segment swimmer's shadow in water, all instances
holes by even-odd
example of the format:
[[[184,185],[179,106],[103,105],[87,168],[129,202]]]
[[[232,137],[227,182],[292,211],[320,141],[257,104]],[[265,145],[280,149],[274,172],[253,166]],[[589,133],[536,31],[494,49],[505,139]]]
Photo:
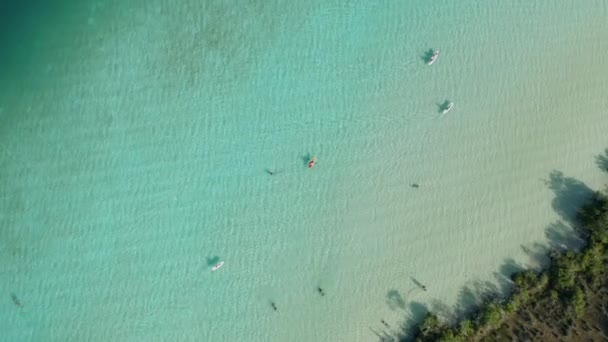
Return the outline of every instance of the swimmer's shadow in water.
[[[312,159],[312,155],[309,153],[305,154],[307,155],[300,156],[301,160],[302,160],[304,165],[307,166],[308,166],[308,164],[311,160]]]
[[[423,55],[420,56],[420,57],[425,64],[427,64],[430,62],[431,58],[433,55],[435,51],[432,49],[428,49],[430,50],[425,51]]]
[[[207,257],[206,260],[208,266],[212,266],[216,264],[220,261],[220,257],[218,256],[213,256],[211,257]]]

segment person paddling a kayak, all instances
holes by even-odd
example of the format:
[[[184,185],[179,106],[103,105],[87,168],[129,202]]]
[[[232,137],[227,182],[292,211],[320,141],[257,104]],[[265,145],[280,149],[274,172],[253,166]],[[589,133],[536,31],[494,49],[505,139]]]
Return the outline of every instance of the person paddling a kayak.
[[[317,161],[317,159],[314,155],[308,163],[308,168],[311,169],[314,167]]]

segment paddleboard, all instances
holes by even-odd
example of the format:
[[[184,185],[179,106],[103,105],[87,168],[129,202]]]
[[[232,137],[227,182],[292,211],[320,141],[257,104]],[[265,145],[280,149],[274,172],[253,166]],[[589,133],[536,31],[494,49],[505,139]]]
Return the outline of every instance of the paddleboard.
[[[224,264],[224,262],[222,261],[220,261],[211,268],[212,271],[215,271],[222,267]]]
[[[437,60],[439,56],[439,51],[437,50],[432,56],[428,63],[428,65],[432,65]]]
[[[444,115],[448,113],[452,108],[454,104],[452,103],[450,103],[447,108],[444,109],[442,113],[442,115]]]

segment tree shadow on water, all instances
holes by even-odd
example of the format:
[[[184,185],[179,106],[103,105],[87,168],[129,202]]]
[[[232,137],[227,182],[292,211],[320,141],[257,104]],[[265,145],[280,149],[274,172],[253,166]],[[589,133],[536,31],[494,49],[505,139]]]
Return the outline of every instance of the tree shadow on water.
[[[561,221],[556,221],[548,226],[545,232],[546,237],[549,241],[550,250],[578,250],[584,245],[584,241],[576,230]]]
[[[418,302],[411,302],[409,305],[409,310],[411,314],[414,318],[422,319],[426,314],[429,310],[426,306]]]
[[[552,250],[579,249],[584,242],[580,235],[582,231],[578,216],[582,203],[586,203],[594,197],[595,192],[582,182],[573,178],[564,176],[562,172],[555,170],[550,173],[549,179],[544,182],[556,195],[551,204],[553,208],[561,218],[547,227],[545,233],[548,243],[543,244],[537,242],[521,247],[532,262],[538,264],[530,266],[526,262],[520,263],[508,257],[494,274],[499,282],[481,281],[470,281],[462,287],[453,309],[438,300],[430,301],[430,310],[450,323],[455,323],[456,319],[478,317],[484,304],[491,302],[503,303],[514,286],[512,279],[513,275],[526,269],[539,270],[548,266],[550,261],[549,254]],[[400,341],[410,341],[415,333],[416,326],[421,323],[429,309],[420,303],[410,303],[407,311],[411,313],[401,326],[402,333]],[[597,157],[598,166],[608,168],[608,149],[605,156]],[[412,280],[419,288],[423,285],[413,277]]]
[[[599,168],[604,171],[608,171],[608,149],[606,149],[603,154],[597,155],[596,158],[596,163]]]
[[[447,305],[439,300],[435,299],[433,299],[430,304],[430,311],[437,314],[437,315],[450,322],[456,321],[457,317],[454,308]]]
[[[417,302],[410,302],[406,310],[408,313],[405,318],[405,319],[399,326],[399,330],[396,334],[396,341],[404,342],[411,341],[415,333],[414,329],[422,321],[429,310],[424,304]]]
[[[371,327],[369,327],[370,331],[372,331],[372,333],[378,337],[378,341],[383,342],[393,342],[397,341],[397,339],[389,334],[383,329],[378,331]]]
[[[475,280],[464,286],[458,297],[454,312],[457,317],[463,317],[468,316],[482,304],[498,297],[501,293],[498,287],[493,282]]]
[[[400,293],[396,290],[389,290],[387,294],[387,303],[391,309],[395,310],[398,309],[404,310],[406,305],[404,300]]]
[[[555,196],[552,202],[552,206],[557,213],[561,216],[564,221],[570,224],[574,227],[578,226],[577,219],[577,213],[582,203],[584,203],[591,198],[594,193],[591,189],[582,182],[573,178],[564,176],[562,172],[555,170],[549,174],[549,180],[545,180],[545,184],[554,192]]]
[[[525,254],[530,258],[529,262],[531,263],[531,267],[536,269],[540,269],[544,268],[549,264],[550,260],[549,256],[550,248],[540,243],[536,242],[529,246],[520,245]]]
[[[511,258],[507,258],[501,266],[500,265],[499,271],[494,273],[494,274],[498,281],[500,288],[500,293],[507,293],[511,290],[513,283],[511,278],[514,273],[522,271],[525,267]]]
[[[479,306],[500,297],[502,293],[494,283],[487,281],[471,281],[463,287],[458,296],[457,303],[453,308],[438,300],[432,300],[429,307],[417,302],[410,302],[407,308],[406,312],[408,312],[404,321],[400,326],[398,337],[400,342],[412,341],[416,333],[415,329],[423,320],[429,311],[437,315],[441,321],[444,321],[449,324],[454,324],[458,320],[469,317],[478,310]],[[505,271],[514,269],[513,262],[509,261],[503,268]]]

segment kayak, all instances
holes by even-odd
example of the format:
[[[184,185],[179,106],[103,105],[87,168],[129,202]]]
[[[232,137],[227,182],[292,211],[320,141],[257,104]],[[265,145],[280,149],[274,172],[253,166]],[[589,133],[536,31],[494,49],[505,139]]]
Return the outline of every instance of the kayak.
[[[308,166],[309,169],[312,169],[316,163],[317,160],[316,157],[311,157],[313,158],[309,161]]]
[[[455,103],[449,103],[449,105],[442,111],[442,115],[444,115],[448,113],[452,108],[454,104]]]
[[[222,267],[224,264],[224,262],[222,261],[220,261],[211,268],[212,271],[215,271]]]
[[[437,59],[439,56],[439,50],[436,50],[433,54],[428,62],[428,65],[432,65]]]

